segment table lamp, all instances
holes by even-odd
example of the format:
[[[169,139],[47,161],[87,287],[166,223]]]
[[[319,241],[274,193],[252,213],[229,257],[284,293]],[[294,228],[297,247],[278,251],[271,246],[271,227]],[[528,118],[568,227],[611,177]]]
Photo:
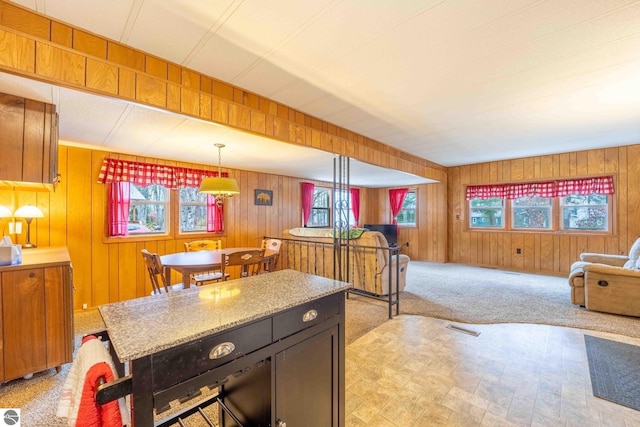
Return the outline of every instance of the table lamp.
[[[42,211],[38,208],[34,206],[30,205],[26,205],[17,209],[15,213],[14,212],[14,217],[19,218],[24,218],[27,225],[26,244],[25,242],[24,248],[35,248],[37,245],[30,243],[30,228],[33,218],[41,218],[44,216]]]
[[[3,218],[11,218],[13,215],[10,209],[4,206],[0,205],[0,219]],[[0,228],[0,233],[5,229],[1,228]]]

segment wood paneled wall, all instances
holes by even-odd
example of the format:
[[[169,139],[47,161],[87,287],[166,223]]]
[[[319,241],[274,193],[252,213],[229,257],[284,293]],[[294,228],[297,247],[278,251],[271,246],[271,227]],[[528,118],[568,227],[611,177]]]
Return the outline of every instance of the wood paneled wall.
[[[409,188],[417,192],[417,222],[416,227],[400,227],[398,242],[401,247],[401,253],[408,255],[413,260],[417,260],[437,262],[446,262],[447,258],[447,183],[418,184]],[[365,219],[361,224],[370,223],[390,223],[392,219],[389,200],[389,188],[367,189],[369,198],[366,208],[362,210],[362,214]]]
[[[106,242],[106,186],[96,181],[103,159],[108,156],[140,161],[207,169],[216,167],[149,158],[121,155],[71,146],[59,146],[59,170],[62,181],[53,192],[39,192],[0,190],[0,204],[14,209],[25,204],[34,204],[43,211],[45,217],[32,222],[32,242],[40,246],[68,246],[72,262],[74,281],[74,309],[81,309],[85,302],[89,307],[149,295],[151,287],[140,253],[142,247],[161,254],[182,251],[184,242],[192,239],[154,239],[130,241]],[[283,230],[301,226],[300,182],[310,180],[238,170],[229,170],[230,175],[237,179],[242,193],[228,201],[225,206],[225,232],[221,239],[226,247],[258,246],[263,236],[281,236]],[[378,190],[362,188],[361,193],[362,221],[371,221],[365,212],[375,212],[376,197],[372,197]],[[273,206],[254,206],[253,195],[256,188],[273,190]],[[17,237],[17,243],[24,244],[26,228]],[[332,183],[309,181],[319,186],[331,187]],[[0,223],[6,234],[8,219],[0,219]],[[176,283],[181,277],[175,276]]]
[[[289,143],[311,147],[385,167],[399,170],[440,181],[446,179],[446,167],[407,153],[301,112],[261,96],[119,43],[55,20],[4,0],[0,0],[0,70],[62,86],[139,103],[232,127]]]
[[[579,259],[580,252],[589,252],[616,254],[627,254],[631,244],[640,236],[640,164],[637,160],[640,156],[640,145],[627,146],[475,164],[448,168],[448,261],[453,262],[551,274],[564,275],[568,273],[571,263]],[[613,174],[616,194],[613,198],[614,233],[604,236],[591,236],[584,234],[562,233],[538,233],[471,231],[467,229],[468,215],[465,193],[466,185],[498,183],[595,176],[601,174]],[[516,248],[521,248],[521,254],[516,254]]]

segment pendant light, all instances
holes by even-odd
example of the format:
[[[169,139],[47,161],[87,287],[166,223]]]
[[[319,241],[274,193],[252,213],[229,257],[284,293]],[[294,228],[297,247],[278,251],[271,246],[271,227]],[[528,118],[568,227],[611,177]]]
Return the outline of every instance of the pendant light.
[[[214,196],[218,205],[222,205],[224,199],[232,197],[232,196],[240,193],[239,188],[235,179],[227,177],[222,177],[221,172],[221,149],[226,145],[217,143],[213,145],[218,148],[218,176],[205,178],[202,180],[199,191],[202,193],[210,194]]]

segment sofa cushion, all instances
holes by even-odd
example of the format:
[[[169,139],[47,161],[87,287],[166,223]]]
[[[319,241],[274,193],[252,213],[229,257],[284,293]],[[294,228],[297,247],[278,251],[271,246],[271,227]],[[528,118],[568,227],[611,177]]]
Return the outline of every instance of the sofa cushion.
[[[288,230],[289,234],[293,236],[300,237],[332,237],[331,235],[332,229],[324,228],[312,228],[300,227],[298,228],[293,228]]]
[[[640,238],[638,238],[634,243],[631,248],[629,252],[629,259],[633,261],[634,265],[636,262],[640,257]]]
[[[568,279],[569,283],[572,288],[578,287],[580,288],[584,287],[584,272],[583,267],[588,264],[590,264],[589,262],[577,261],[572,264],[569,277]]]

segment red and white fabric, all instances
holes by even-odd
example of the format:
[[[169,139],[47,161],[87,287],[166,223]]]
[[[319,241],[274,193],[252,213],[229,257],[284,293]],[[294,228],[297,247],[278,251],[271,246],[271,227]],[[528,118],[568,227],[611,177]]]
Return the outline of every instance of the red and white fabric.
[[[210,177],[217,177],[219,172],[208,170],[196,169],[122,160],[110,158],[104,158],[98,178],[98,183],[108,184],[115,182],[130,182],[142,186],[147,186],[153,184],[158,184],[170,189],[174,189],[186,187],[198,188],[203,178]],[[222,172],[221,177],[227,177],[228,173]]]
[[[535,196],[547,198],[562,197],[574,194],[586,195],[593,194],[609,195],[614,194],[613,176],[603,176],[603,177],[535,182],[514,183],[506,184],[476,185],[471,185],[466,188],[466,199],[471,200],[475,198],[482,199],[498,198],[511,200],[527,196]]]
[[[69,426],[86,427],[119,427],[130,424],[130,415],[124,398],[101,405],[97,404],[95,397],[98,385],[98,379],[102,377],[107,382],[113,381],[116,377],[116,371],[112,358],[102,342],[94,336],[90,335],[84,338],[82,344],[77,353],[71,368],[63,386],[56,416],[62,418],[67,418]]]

